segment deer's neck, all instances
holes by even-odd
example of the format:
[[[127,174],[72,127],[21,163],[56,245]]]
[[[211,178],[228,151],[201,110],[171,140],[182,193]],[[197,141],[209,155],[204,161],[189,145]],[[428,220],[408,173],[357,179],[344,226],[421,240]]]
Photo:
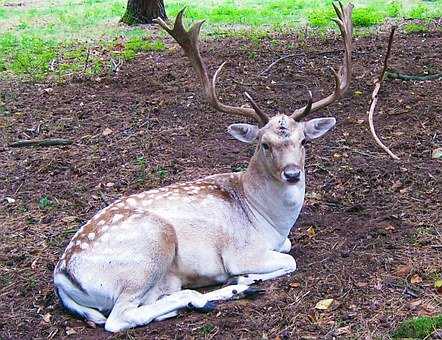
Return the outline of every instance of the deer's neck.
[[[271,176],[255,158],[252,159],[247,170],[242,176],[243,190],[247,201],[255,216],[260,216],[264,220],[259,227],[264,229],[264,232],[271,232],[276,231],[284,241],[297,219],[303,204],[305,191],[305,179],[303,173],[299,182],[293,185],[289,185],[277,180]]]

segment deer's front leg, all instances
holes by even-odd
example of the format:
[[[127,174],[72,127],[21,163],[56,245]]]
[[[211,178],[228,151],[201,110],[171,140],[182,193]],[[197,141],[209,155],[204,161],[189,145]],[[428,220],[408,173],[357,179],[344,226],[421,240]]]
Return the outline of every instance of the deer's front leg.
[[[295,259],[290,255],[285,254],[275,251],[267,251],[262,254],[253,253],[248,255],[247,254],[243,254],[227,262],[226,268],[228,268],[229,272],[233,277],[227,281],[232,284],[241,284],[250,285],[260,281],[263,281],[278,277],[295,271],[297,267]]]

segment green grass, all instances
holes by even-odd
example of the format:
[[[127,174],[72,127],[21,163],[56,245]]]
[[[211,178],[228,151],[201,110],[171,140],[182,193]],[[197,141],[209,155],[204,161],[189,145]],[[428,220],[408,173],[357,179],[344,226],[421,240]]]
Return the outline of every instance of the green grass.
[[[437,329],[442,329],[442,315],[432,317],[418,317],[407,320],[401,323],[398,328],[393,334],[393,338],[399,338],[422,339],[427,338],[431,334]]]
[[[119,20],[124,13],[127,0],[59,0],[30,2],[18,0],[0,0],[0,75],[17,75],[39,80],[49,76],[59,79],[75,74],[86,76],[93,76],[112,69],[112,57],[126,61],[133,59],[140,52],[161,52],[166,48],[161,41],[152,38],[152,31],[136,27],[129,27],[119,24]],[[188,7],[186,14],[188,20],[207,20],[204,33],[218,35],[239,35],[248,37],[258,42],[273,31],[282,32],[307,25],[323,29],[335,26],[330,19],[335,16],[330,0],[169,0],[165,0],[168,14],[172,18],[184,6]],[[381,23],[388,17],[398,18],[429,19],[442,16],[442,0],[427,2],[412,0],[385,1],[377,0],[355,0],[354,23],[355,27],[368,27]]]
[[[425,25],[423,24],[411,23],[410,24],[406,24],[403,28],[406,33],[421,33],[428,32],[428,27]]]

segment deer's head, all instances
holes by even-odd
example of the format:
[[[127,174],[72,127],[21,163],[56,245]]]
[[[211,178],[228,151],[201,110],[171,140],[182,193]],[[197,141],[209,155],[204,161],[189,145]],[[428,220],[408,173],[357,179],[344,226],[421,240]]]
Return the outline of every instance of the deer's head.
[[[219,101],[216,92],[216,84],[217,78],[225,63],[220,66],[211,80],[199,50],[199,34],[203,22],[196,22],[188,31],[184,28],[182,20],[184,9],[178,13],[173,29],[159,18],[154,20],[179,43],[189,58],[201,82],[207,99],[214,108],[222,112],[255,119],[259,125],[241,124],[232,124],[228,130],[231,135],[242,142],[251,143],[257,140],[258,143],[253,160],[275,179],[283,183],[295,184],[304,178],[305,143],[321,136],[333,127],[336,122],[334,118],[319,118],[306,121],[301,121],[309,112],[313,112],[330,104],[342,96],[348,89],[351,77],[351,64],[352,30],[351,14],[353,6],[350,4],[344,7],[339,1],[339,6],[333,4],[338,18],[333,20],[338,24],[344,44],[344,51],[343,64],[337,72],[332,69],[335,80],[335,89],[331,95],[314,102],[310,91],[309,101],[305,106],[288,115],[277,115],[270,118],[263,112],[249,95],[245,93],[251,107],[242,107],[225,105]]]
[[[254,158],[259,165],[274,179],[281,182],[291,184],[295,184],[304,179],[304,171],[305,147],[307,142],[323,135],[335,125],[335,118],[319,118],[303,122],[299,122],[286,115],[278,115],[271,118],[267,124],[260,128],[256,125],[246,124],[233,124],[229,126],[228,130],[231,135],[242,142],[251,143],[257,140],[257,146],[255,152]]]

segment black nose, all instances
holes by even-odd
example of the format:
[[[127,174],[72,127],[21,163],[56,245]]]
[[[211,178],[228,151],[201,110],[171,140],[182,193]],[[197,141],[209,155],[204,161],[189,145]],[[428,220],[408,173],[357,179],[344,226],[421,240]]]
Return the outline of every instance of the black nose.
[[[283,173],[285,178],[289,183],[293,183],[299,181],[301,174],[301,173],[300,169],[293,167],[289,167],[285,169]]]

